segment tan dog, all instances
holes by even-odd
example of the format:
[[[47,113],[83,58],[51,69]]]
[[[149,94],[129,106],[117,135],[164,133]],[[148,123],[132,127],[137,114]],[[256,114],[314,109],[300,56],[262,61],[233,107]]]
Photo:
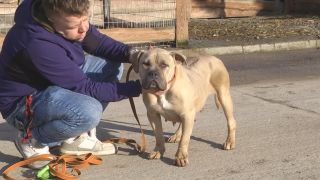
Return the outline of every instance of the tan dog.
[[[229,79],[229,75],[222,61],[212,56],[207,56],[196,59],[188,66],[181,65],[186,62],[186,57],[177,52],[171,52],[161,49],[152,49],[152,50],[136,52],[133,56],[134,65],[139,65],[139,73],[141,80],[141,84],[144,89],[155,88],[163,91],[169,88],[163,95],[156,95],[147,93],[143,93],[143,100],[147,110],[147,115],[153,129],[156,140],[156,145],[153,152],[147,157],[150,159],[160,159],[165,151],[165,142],[162,129],[161,116],[163,116],[166,120],[174,122],[180,122],[179,128],[173,136],[169,138],[169,142],[179,142],[179,147],[173,163],[179,166],[186,166],[188,163],[188,146],[193,127],[196,114],[202,109],[209,94],[216,93],[215,99],[217,108],[221,102],[227,120],[228,128],[228,136],[226,141],[223,145],[223,149],[233,149],[235,146],[235,135],[236,123],[233,116],[233,105],[229,89],[230,84]]]

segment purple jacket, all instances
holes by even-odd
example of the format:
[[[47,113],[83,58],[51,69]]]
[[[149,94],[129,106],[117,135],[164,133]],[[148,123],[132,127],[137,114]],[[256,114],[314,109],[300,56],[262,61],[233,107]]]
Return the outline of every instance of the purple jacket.
[[[16,105],[23,97],[32,92],[45,89],[49,86],[54,85],[79,93],[90,96],[101,102],[114,102],[131,97],[135,97],[139,96],[141,90],[139,89],[137,84],[133,81],[126,83],[114,83],[94,82],[89,79],[79,67],[84,63],[85,58],[84,51],[89,54],[106,57],[111,60],[119,62],[129,62],[129,53],[131,46],[122,43],[100,33],[95,27],[90,24],[86,36],[82,42],[66,40],[59,34],[55,32],[49,32],[41,22],[35,20],[34,16],[44,11],[39,5],[40,0],[26,0],[17,8],[14,19],[16,24],[10,29],[5,38],[0,56],[0,111],[4,119],[10,115],[16,107]],[[38,3],[36,6],[34,2]]]

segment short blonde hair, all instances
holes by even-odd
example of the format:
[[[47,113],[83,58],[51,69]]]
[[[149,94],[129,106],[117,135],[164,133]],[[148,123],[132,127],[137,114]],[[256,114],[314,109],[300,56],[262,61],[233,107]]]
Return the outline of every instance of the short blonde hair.
[[[48,17],[52,17],[52,15],[61,15],[64,13],[76,15],[84,15],[88,14],[88,11],[90,7],[90,0],[42,0],[42,4]]]

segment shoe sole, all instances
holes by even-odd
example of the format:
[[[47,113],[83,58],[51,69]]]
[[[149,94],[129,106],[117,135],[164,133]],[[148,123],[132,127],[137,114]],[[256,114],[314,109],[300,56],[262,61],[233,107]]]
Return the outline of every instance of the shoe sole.
[[[93,152],[91,151],[71,151],[60,149],[60,155],[73,154],[80,155],[88,153],[92,153],[94,155],[109,155],[116,154],[117,152],[116,150],[104,151]]]
[[[60,154],[61,155],[70,154],[83,155],[81,154],[92,153],[94,155],[108,155],[117,154],[118,150],[117,146],[115,145],[114,144],[115,149],[110,150],[106,151],[95,151],[97,152],[89,151],[73,151],[65,150],[60,148],[59,152]]]
[[[27,165],[29,168],[34,169],[41,169],[49,163],[51,161],[47,161],[47,163],[43,164],[43,163],[36,165],[38,164],[34,164],[35,162],[28,164]],[[19,152],[23,157],[24,160],[28,158],[24,155],[24,154],[22,150],[18,144],[20,142],[16,142],[18,141],[17,137],[14,141],[14,143],[16,147]],[[37,161],[37,162],[41,162],[42,161]]]

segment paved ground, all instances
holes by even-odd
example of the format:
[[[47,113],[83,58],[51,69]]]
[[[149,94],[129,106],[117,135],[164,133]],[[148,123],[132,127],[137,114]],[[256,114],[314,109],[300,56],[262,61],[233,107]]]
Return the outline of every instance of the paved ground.
[[[236,143],[236,149],[229,151],[222,150],[222,144],[225,140],[227,135],[226,120],[221,109],[217,110],[214,104],[214,95],[209,97],[202,113],[198,114],[191,138],[189,149],[190,166],[180,168],[172,165],[172,161],[177,148],[177,144],[166,144],[166,152],[161,160],[147,160],[147,155],[152,151],[155,144],[153,133],[146,116],[146,111],[140,98],[134,98],[147,140],[147,150],[145,154],[139,155],[132,144],[119,144],[119,154],[102,157],[103,164],[83,169],[81,179],[196,179],[318,179],[320,175],[320,145],[319,140],[320,134],[319,130],[320,98],[320,49],[306,49],[304,50],[270,52],[219,56],[225,64],[230,73],[231,81],[231,91],[234,104],[234,115],[237,122]],[[139,128],[131,112],[129,102],[125,100],[117,103],[111,103],[104,113],[98,128],[98,135],[99,139],[120,138],[132,138],[141,142],[141,136]],[[19,161],[20,157],[12,142],[17,134],[15,129],[6,124],[4,120],[0,118],[0,169],[1,173],[12,164]],[[24,167],[16,170],[11,175],[16,178],[32,177],[35,172]],[[177,126],[173,127],[170,122],[163,122],[164,134],[166,138],[173,134]]]

